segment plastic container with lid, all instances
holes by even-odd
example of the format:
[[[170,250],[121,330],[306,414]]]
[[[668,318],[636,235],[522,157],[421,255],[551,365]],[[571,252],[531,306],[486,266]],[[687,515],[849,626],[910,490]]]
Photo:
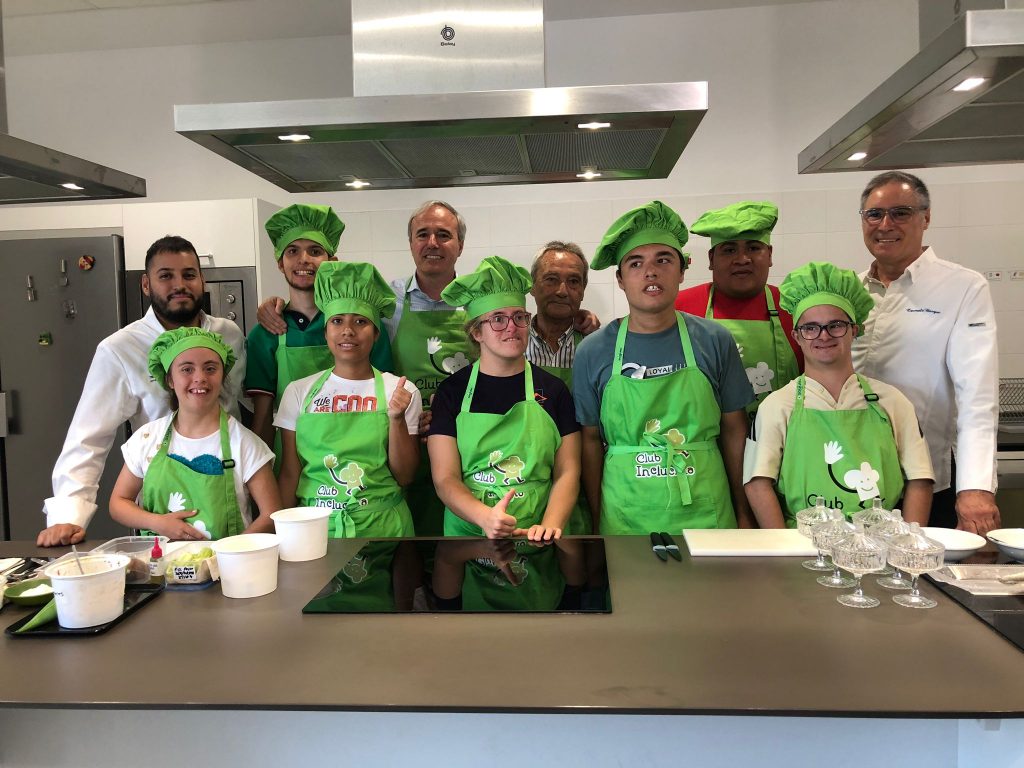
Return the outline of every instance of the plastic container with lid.
[[[159,542],[161,549],[165,549],[169,539],[164,536],[124,536],[109,540],[92,550],[91,554],[126,554],[129,558],[126,579],[127,584],[146,583],[150,582],[150,564],[151,554],[155,541]]]

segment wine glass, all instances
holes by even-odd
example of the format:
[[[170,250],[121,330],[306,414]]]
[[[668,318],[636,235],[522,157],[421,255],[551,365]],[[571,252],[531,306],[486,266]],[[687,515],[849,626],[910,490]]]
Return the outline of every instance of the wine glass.
[[[831,510],[825,506],[825,498],[818,496],[815,506],[798,511],[796,515],[797,529],[801,535],[813,540],[812,533],[813,527],[821,523],[831,520]],[[823,550],[819,549],[816,559],[805,560],[801,563],[803,567],[813,571],[831,571],[832,567],[825,559]]]
[[[911,591],[907,594],[898,594],[893,597],[894,602],[904,607],[919,608],[932,608],[937,605],[936,601],[921,595],[918,589],[918,579],[920,574],[941,569],[944,564],[945,547],[940,543],[925,536],[921,531],[918,522],[910,523],[910,530],[906,533],[895,535],[890,540],[889,561],[895,567],[912,575]]]
[[[864,595],[861,584],[862,576],[866,573],[882,570],[886,561],[887,547],[884,541],[869,534],[865,531],[863,523],[857,523],[855,531],[835,539],[832,543],[832,560],[837,566],[855,575],[855,592],[841,595],[837,598],[838,602],[848,607],[867,608],[879,606],[879,599]]]
[[[816,525],[812,528],[812,539],[815,547],[823,554],[831,554],[832,544],[834,540],[850,533],[854,528],[838,510],[829,510],[830,520]],[[817,583],[830,588],[846,588],[854,585],[854,581],[842,575],[833,560],[832,574],[817,577]]]
[[[892,537],[900,534],[907,533],[910,529],[909,525],[903,520],[901,509],[893,509],[889,521],[881,522],[870,528],[869,532],[873,535],[884,540],[888,543]],[[898,567],[894,566],[887,576],[885,570],[881,571],[882,576],[875,582],[886,589],[895,590],[911,590],[911,582],[906,579]]]

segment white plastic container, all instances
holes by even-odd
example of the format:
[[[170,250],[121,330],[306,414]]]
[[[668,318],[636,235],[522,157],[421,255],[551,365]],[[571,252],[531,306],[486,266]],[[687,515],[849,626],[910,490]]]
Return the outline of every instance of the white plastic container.
[[[236,598],[258,597],[273,592],[277,585],[279,541],[277,535],[266,533],[253,533],[234,536],[214,541],[210,544],[217,556],[223,594],[227,597]]]
[[[124,603],[126,568],[131,560],[127,555],[117,553],[101,555],[82,554],[80,558],[83,575],[74,558],[52,564],[44,570],[44,574],[51,579],[59,624],[66,629],[86,628],[106,623],[115,619],[123,613]]]
[[[280,544],[280,559],[284,561],[298,562],[315,560],[325,556],[327,551],[329,519],[332,509],[324,507],[296,507],[280,510],[271,514]]]

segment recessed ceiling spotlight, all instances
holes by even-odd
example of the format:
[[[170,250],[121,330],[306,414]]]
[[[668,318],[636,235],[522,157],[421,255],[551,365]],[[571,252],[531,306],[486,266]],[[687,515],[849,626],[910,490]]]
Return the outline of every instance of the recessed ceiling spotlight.
[[[67,189],[77,191],[81,191],[85,189],[83,187],[71,182],[61,184],[62,187]]]
[[[580,123],[577,127],[581,129],[585,129],[594,130],[606,128],[610,127],[612,123],[606,122],[601,122],[593,121],[588,123]]]
[[[952,89],[953,91],[960,92],[964,92],[972,90],[976,88],[986,81],[986,78],[978,77],[971,77],[964,80]]]
[[[588,180],[596,178],[603,176],[601,173],[591,169],[588,169],[581,173],[577,173],[576,177]]]
[[[858,151],[850,155],[848,158],[849,161],[859,161],[864,159],[867,157],[867,153],[862,151]]]
[[[357,179],[350,182],[346,182],[345,186],[350,187],[356,189],[360,189],[367,186],[371,186],[371,183]]]
[[[278,138],[279,140],[284,141],[297,142],[310,140],[312,137],[306,134],[293,133],[295,134],[279,135]]]

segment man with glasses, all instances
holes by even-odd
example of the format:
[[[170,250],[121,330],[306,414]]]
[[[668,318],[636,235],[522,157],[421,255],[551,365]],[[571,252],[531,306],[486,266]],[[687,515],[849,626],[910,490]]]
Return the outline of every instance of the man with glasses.
[[[789,274],[780,286],[781,304],[796,320],[794,336],[804,354],[805,373],[762,401],[755,422],[757,439],[745,491],[761,528],[795,527],[797,511],[814,506],[819,498],[848,517],[879,500],[885,508],[901,507],[906,520],[926,525],[931,502],[933,476],[928,450],[918,427],[913,405],[895,387],[855,373],[850,349],[874,302],[855,273],[824,262],[813,262]]]
[[[864,334],[854,342],[853,361],[859,371],[895,385],[913,402],[930,450],[936,478],[931,525],[954,527],[982,534],[1000,526],[1000,514],[995,501],[996,479],[995,447],[998,418],[998,356],[994,310],[987,282],[979,273],[938,257],[932,247],[923,247],[923,236],[930,223],[930,196],[924,182],[914,175],[897,171],[880,174],[869,182],[860,198],[864,243],[875,260],[861,278],[876,303],[865,324]]]
[[[778,307],[778,288],[767,283],[772,261],[771,233],[778,220],[778,208],[769,201],[737,203],[704,213],[690,228],[692,233],[709,237],[711,246],[708,255],[712,281],[682,290],[675,301],[676,309],[719,322],[729,330],[735,340],[756,399],[747,408],[752,418],[759,404],[769,393],[782,387],[797,376],[802,368],[801,352],[792,337],[792,318]]]

